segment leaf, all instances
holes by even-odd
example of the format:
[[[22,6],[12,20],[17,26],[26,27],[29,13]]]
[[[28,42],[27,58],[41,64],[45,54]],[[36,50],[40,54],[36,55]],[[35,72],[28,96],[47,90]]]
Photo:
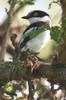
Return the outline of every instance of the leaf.
[[[37,88],[31,91],[33,93],[40,90],[40,89],[44,88],[44,85],[38,85]]]
[[[17,0],[17,2],[20,6],[25,5],[27,4],[32,5],[34,4],[34,0]]]
[[[5,90],[10,92],[11,90],[12,92],[12,83],[10,82],[8,82],[4,87]]]
[[[27,2],[29,5],[33,5],[34,4],[34,0],[27,0]]]
[[[64,41],[63,40],[62,36],[64,32],[64,29],[63,28],[58,26],[55,26],[51,28],[51,39],[53,39],[57,42],[55,43],[62,44],[63,44]]]
[[[25,38],[29,36],[30,38],[31,39],[37,36],[46,30],[50,28],[49,27],[48,25],[44,25],[44,26],[38,29],[39,30],[34,30],[30,32],[29,33],[24,35],[23,37]]]

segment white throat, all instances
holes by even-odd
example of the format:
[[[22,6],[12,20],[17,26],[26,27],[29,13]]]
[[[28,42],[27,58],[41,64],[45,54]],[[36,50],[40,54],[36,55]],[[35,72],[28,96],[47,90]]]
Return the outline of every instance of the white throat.
[[[34,17],[33,17],[27,20],[31,23],[30,24],[40,21],[47,22],[45,23],[49,24],[50,27],[51,25],[51,19],[47,16],[43,16],[45,17],[36,17],[38,18]]]

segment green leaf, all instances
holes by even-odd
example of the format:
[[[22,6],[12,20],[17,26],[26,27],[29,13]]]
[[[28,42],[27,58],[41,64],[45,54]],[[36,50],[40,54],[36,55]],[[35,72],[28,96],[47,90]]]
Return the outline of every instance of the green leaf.
[[[31,39],[35,37],[46,30],[50,28],[49,27],[48,25],[44,25],[44,26],[38,29],[39,30],[34,30],[30,32],[29,33],[24,35],[23,37],[25,38],[29,36],[30,38]]]
[[[17,0],[17,2],[20,6],[27,5],[25,4],[33,5],[34,4],[34,0]]]
[[[33,1],[35,0],[28,0],[27,3],[27,4],[32,5],[35,3]]]
[[[51,27],[51,39],[53,39],[57,42],[56,43],[60,44],[64,44],[62,43],[64,42],[62,37],[64,30],[63,28],[58,26],[53,26],[55,27]]]
[[[44,85],[38,85],[36,89],[31,91],[33,93],[40,90],[40,89],[44,88]]]
[[[8,82],[4,87],[5,90],[10,92],[11,90],[12,92],[12,83],[10,82]]]

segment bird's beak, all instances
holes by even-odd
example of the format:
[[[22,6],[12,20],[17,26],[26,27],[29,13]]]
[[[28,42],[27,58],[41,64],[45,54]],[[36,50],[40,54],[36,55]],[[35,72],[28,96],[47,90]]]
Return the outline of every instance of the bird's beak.
[[[30,18],[28,17],[30,16],[24,16],[20,18],[26,19]]]

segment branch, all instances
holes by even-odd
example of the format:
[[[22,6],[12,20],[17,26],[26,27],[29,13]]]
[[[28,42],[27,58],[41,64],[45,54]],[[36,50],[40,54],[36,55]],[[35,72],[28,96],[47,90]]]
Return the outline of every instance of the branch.
[[[8,2],[10,5],[10,9],[8,13],[6,8],[5,11],[7,12],[8,16],[8,17],[1,27],[4,29],[4,34],[6,35],[3,36],[2,47],[0,53],[0,63],[3,59],[4,60],[5,53],[6,51],[7,43],[9,39],[9,38],[11,35],[11,23],[15,14],[23,7],[27,4],[31,4],[30,5],[34,4],[33,1],[34,0],[29,0],[25,1],[27,0],[23,1],[19,0],[18,2],[19,4],[18,8],[15,10],[14,11],[14,7],[17,2],[17,0],[9,0]]]
[[[55,3],[62,7],[61,2],[60,4],[60,0],[56,0],[58,1],[52,1],[49,5],[48,9],[50,9],[52,4]]]
[[[22,1],[17,1],[18,5],[19,4],[17,8],[14,10],[13,15],[15,16],[17,12],[21,9],[26,5],[29,4],[29,5],[33,5],[34,4],[34,0],[30,1],[29,0],[26,0]]]
[[[8,41],[11,34],[10,33],[11,26],[11,22],[10,18],[13,17],[13,12],[16,0],[9,0],[10,5],[10,9],[8,13],[6,9],[5,9],[8,15],[8,18],[7,19],[2,26],[4,29],[4,34],[2,43],[2,47],[0,53],[0,63],[3,59],[4,61],[4,58],[5,54]]]
[[[40,64],[39,67],[33,70],[33,72],[31,72],[31,68],[29,65],[28,67],[26,63],[24,64],[19,64],[21,65],[14,63],[17,65],[12,66],[14,65],[10,66],[11,63],[9,61],[9,66],[11,67],[6,66],[5,68],[3,65],[0,65],[0,82],[6,82],[12,80],[22,80],[20,79],[28,80],[32,80],[32,79],[44,77],[48,79],[48,81],[52,83],[52,84],[59,83],[59,85],[63,86],[61,85],[66,86],[66,82],[65,84],[66,80],[66,68],[64,64],[60,64],[54,65],[48,63],[42,62],[40,60]]]

